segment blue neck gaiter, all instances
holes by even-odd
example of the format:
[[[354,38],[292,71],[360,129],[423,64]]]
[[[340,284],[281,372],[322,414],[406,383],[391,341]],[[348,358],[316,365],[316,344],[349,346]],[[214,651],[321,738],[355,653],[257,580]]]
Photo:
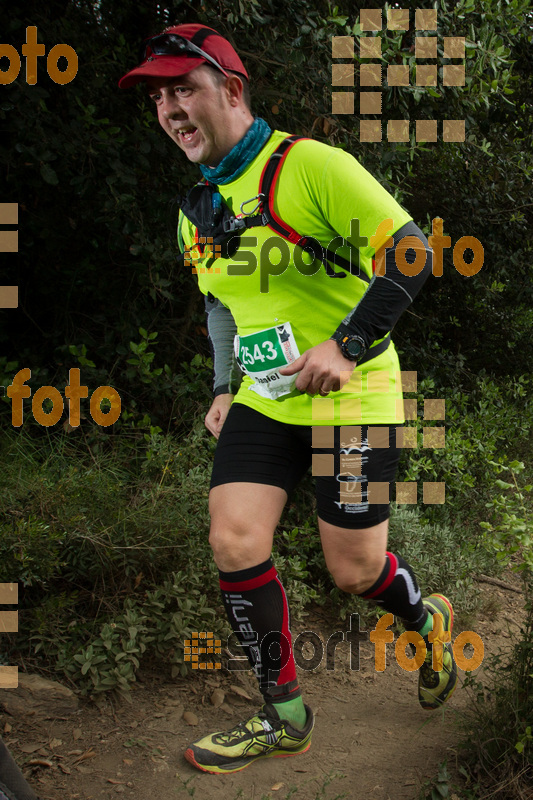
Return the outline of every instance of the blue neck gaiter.
[[[244,136],[223,159],[217,167],[199,166],[203,176],[212,184],[223,185],[232,182],[242,173],[258,154],[270,136],[272,130],[264,119],[256,117],[250,128]]]

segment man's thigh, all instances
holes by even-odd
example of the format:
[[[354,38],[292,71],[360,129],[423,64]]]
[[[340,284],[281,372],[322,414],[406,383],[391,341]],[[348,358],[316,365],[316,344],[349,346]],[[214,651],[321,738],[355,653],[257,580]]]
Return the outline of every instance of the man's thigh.
[[[334,429],[332,465],[327,475],[316,477],[317,518],[339,529],[353,529],[355,535],[360,530],[376,529],[389,518],[391,487],[395,478],[401,451],[396,446],[396,425],[362,425]],[[353,435],[350,440],[345,440],[351,431]]]
[[[298,426],[289,425],[270,418],[240,403],[233,402],[224,424],[216,448],[211,479],[211,489],[222,484],[237,483],[255,483],[282,488],[288,496],[308,469],[311,462],[311,448],[303,443],[299,435]]]
[[[335,431],[334,445],[333,474],[317,478],[316,488],[319,528],[326,563],[338,586],[346,591],[361,593],[365,591],[377,580],[384,566],[387,544],[390,488],[395,477],[400,451],[396,446],[396,426],[369,426],[361,425]],[[350,441],[343,441],[352,434]]]
[[[264,562],[270,557],[274,533],[287,499],[286,491],[278,487],[254,483],[234,482],[216,486],[210,491],[209,501],[211,519],[210,542],[213,549],[216,565],[223,571],[234,571],[251,567]]]
[[[215,454],[211,483],[210,499],[211,527],[210,539],[217,565],[224,571],[243,569],[263,562],[270,557],[273,535],[289,494],[307,470],[310,462],[310,448],[305,447],[292,426],[271,419],[240,403],[234,403],[224,423]]]

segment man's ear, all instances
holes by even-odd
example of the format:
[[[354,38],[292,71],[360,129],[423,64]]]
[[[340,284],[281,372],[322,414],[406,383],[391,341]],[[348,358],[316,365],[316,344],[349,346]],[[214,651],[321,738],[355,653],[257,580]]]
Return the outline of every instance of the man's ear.
[[[236,75],[231,74],[226,80],[225,88],[231,106],[236,107],[241,104],[243,95],[243,81]]]

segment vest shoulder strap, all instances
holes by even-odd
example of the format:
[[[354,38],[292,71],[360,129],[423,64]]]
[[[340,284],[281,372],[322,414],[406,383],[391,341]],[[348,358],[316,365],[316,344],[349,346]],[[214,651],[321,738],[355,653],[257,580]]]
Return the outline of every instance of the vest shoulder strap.
[[[261,175],[259,186],[259,194],[263,200],[262,209],[267,219],[267,224],[270,228],[293,244],[298,244],[303,237],[274,213],[274,197],[275,189],[280,172],[286,157],[294,145],[299,141],[305,140],[307,138],[294,135],[285,138],[268,160]]]
[[[297,142],[310,139],[302,136],[292,135],[285,138],[270,157],[265,166],[261,175],[259,185],[259,194],[262,199],[261,217],[262,223],[266,225],[279,235],[303,249],[322,262],[329,277],[345,278],[347,272],[355,275],[368,283],[371,279],[360,269],[358,265],[354,268],[350,261],[324,247],[316,238],[301,235],[277,215],[274,210],[274,197],[276,185],[284,162],[289,152]],[[342,268],[344,272],[335,272],[331,264]]]

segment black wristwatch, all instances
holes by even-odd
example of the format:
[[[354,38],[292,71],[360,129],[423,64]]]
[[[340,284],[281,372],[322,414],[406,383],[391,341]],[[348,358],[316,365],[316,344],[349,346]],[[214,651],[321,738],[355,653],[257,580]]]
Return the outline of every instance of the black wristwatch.
[[[367,351],[367,348],[363,338],[357,335],[345,333],[347,334],[338,334],[333,337],[337,342],[344,357],[352,361],[359,361]]]

